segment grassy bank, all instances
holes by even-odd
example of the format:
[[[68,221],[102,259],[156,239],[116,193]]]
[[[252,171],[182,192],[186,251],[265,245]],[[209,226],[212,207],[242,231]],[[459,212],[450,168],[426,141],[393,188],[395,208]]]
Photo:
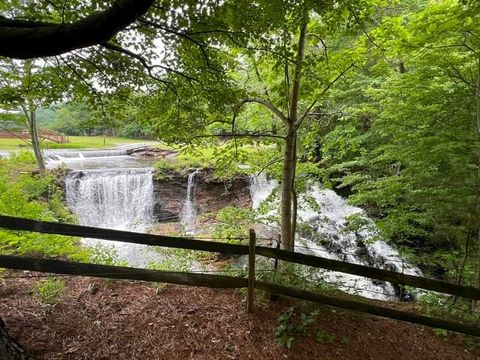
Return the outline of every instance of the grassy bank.
[[[141,143],[158,144],[158,142],[139,139],[135,139],[115,137],[91,136],[69,136],[69,142],[61,144],[54,143],[50,141],[42,141],[42,149],[76,149],[99,148],[108,148],[117,146],[122,144]],[[17,150],[28,146],[25,142],[19,139],[0,139],[0,150]]]

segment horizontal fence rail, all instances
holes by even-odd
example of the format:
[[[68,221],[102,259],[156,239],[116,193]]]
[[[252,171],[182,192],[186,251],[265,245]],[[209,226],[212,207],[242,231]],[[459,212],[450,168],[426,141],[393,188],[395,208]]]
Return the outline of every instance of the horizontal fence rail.
[[[373,305],[363,302],[338,298],[308,291],[292,288],[260,281],[255,281],[255,287],[270,293],[316,302],[336,307],[348,309],[370,314],[417,324],[425,325],[431,327],[438,328],[480,337],[480,327],[445,320],[416,314]]]
[[[51,260],[0,255],[0,267],[22,270],[28,270],[48,273],[131,280],[135,280],[214,288],[247,288],[249,279],[220,275],[199,274],[180,272],[171,272],[124,267],[78,263],[55,260]],[[261,281],[254,281],[254,287],[271,293],[309,301],[384,317],[471,335],[480,336],[480,328],[474,326],[391,309],[362,302],[324,295],[308,291],[286,287]]]
[[[222,288],[242,288],[247,287],[247,280],[246,278],[221,275],[175,272],[116,266],[79,263],[56,260],[52,260],[0,255],[0,267],[4,268],[52,273],[59,274],[76,275],[116,279],[138,280],[143,281],[168,283],[203,287]]]
[[[335,260],[309,255],[272,248],[264,247],[256,247],[256,254],[271,258],[299,264],[341,272],[359,276],[382,280],[397,284],[401,284],[423,289],[436,291],[452,295],[459,296],[471,299],[480,300],[480,289],[473,287],[454,284],[447,282],[438,280],[403,274],[397,272],[376,268]]]
[[[130,232],[58,223],[39,221],[0,215],[0,227],[12,230],[18,230],[102,239],[129,243],[214,252],[233,255],[249,255],[249,246],[237,244],[228,244],[219,242],[205,241],[175,237]],[[480,289],[474,287],[460,285],[438,280],[403,274],[397,272],[309,255],[261,246],[257,246],[255,251],[257,255],[299,264],[366,277],[443,293],[476,300],[480,300]]]
[[[249,247],[245,245],[196,240],[186,238],[131,232],[76,225],[41,221],[5,216],[0,216],[0,227],[7,229],[71,236],[84,237],[107,240],[129,243],[156,246],[196,250],[234,255],[248,255],[249,251]]]

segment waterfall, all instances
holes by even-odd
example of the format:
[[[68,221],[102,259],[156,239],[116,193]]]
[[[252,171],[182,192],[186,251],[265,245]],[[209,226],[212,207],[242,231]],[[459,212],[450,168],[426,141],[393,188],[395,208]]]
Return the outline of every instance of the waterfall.
[[[343,198],[331,190],[323,189],[317,182],[310,185],[306,193],[299,197],[298,212],[298,223],[302,225],[301,235],[297,234],[295,244],[295,251],[322,257],[401,272],[409,275],[422,276],[421,271],[402,259],[398,251],[384,241],[379,239],[379,235],[372,220],[367,218],[363,210],[357,207],[348,205]],[[347,292],[356,294],[371,298],[385,299],[396,296],[396,291],[391,284],[348,274],[323,270],[319,270],[314,273],[307,274],[317,279],[337,283],[339,288]],[[253,208],[258,209],[264,200],[270,195],[277,185],[275,180],[268,179],[267,174],[261,174],[251,179],[251,193]],[[262,215],[268,220],[261,220],[271,227],[278,228],[270,219],[278,215],[278,196],[273,201],[275,205],[272,209],[266,209],[267,214]],[[364,225],[357,229],[349,229],[348,222],[352,216],[360,217]]]
[[[195,234],[195,227],[196,223],[197,211],[195,204],[195,199],[196,187],[195,178],[199,171],[198,169],[193,172],[189,174],[187,184],[187,192],[186,199],[181,212],[180,216],[180,220],[182,227],[186,234]]]
[[[104,170],[72,171],[66,177],[66,197],[67,205],[73,213],[77,214],[81,225],[111,229],[144,232],[154,221],[153,211],[154,205],[152,169],[126,169]],[[87,245],[106,244],[113,244],[119,258],[128,261],[131,265],[144,266],[150,261],[155,261],[153,254],[148,252],[146,246],[116,242],[105,242],[101,240],[83,239]]]

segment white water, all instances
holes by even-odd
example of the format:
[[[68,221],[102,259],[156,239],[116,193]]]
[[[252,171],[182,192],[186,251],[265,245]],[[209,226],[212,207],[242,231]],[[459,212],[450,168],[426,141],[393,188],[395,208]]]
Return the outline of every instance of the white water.
[[[80,151],[76,150],[72,151],[52,150],[48,150],[44,152],[44,154],[47,160],[54,160],[61,161],[67,159],[72,159],[76,158],[78,159],[98,157],[110,157],[115,156],[128,155],[128,151],[125,149],[111,149],[107,150],[86,150]]]
[[[71,171],[66,178],[66,198],[68,206],[73,213],[77,214],[81,225],[120,230],[143,232],[154,222],[153,212],[154,208],[154,203],[152,169],[141,169],[92,170],[84,171]],[[154,253],[145,246],[132,244],[91,239],[84,239],[85,243],[93,246],[97,244],[108,245],[113,245],[120,260],[126,260],[130,265],[143,266],[150,262],[158,260]]]
[[[411,275],[422,276],[421,271],[404,261],[395,249],[382,240],[378,240],[378,234],[372,221],[367,218],[362,209],[348,205],[345,200],[333,191],[321,188],[319,184],[313,184],[306,193],[299,198],[298,222],[309,227],[309,236],[297,236],[296,241],[295,251],[313,255],[396,271]],[[315,279],[336,283],[340,289],[369,298],[385,299],[395,296],[395,290],[391,284],[352,275],[323,270],[316,270],[307,274]],[[266,174],[261,174],[251,180],[251,192],[253,208],[257,210],[277,186],[276,181],[268,179]],[[267,209],[262,221],[273,228],[277,228],[277,224],[270,219],[278,216],[278,197],[273,200],[274,205],[272,209]],[[348,219],[352,215],[360,215],[367,225],[355,231],[347,229]]]
[[[187,234],[191,235],[195,234],[196,224],[197,211],[195,203],[196,185],[195,179],[197,174],[199,173],[199,170],[195,170],[195,171],[189,174],[187,184],[187,192],[186,199],[180,214],[180,220],[182,227],[183,231]]]
[[[91,150],[74,150],[62,149],[48,150],[44,151],[44,156],[46,160],[46,165],[49,169],[64,166],[70,169],[81,170],[87,169],[118,168],[144,168],[148,166],[152,166],[156,160],[154,157],[150,158],[137,157],[128,155],[134,150],[145,149],[149,149],[149,144],[136,143],[118,146],[113,149]]]
[[[128,155],[130,151],[140,149],[147,149],[149,146],[149,144],[136,143],[132,144],[127,144],[118,146],[113,149],[91,150],[48,150],[44,151],[44,155],[47,160],[60,161],[67,159],[79,159],[101,157],[110,157]]]

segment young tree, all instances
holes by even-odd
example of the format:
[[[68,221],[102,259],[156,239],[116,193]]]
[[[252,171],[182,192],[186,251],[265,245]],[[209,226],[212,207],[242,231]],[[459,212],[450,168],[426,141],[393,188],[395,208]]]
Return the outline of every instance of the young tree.
[[[153,103],[158,112],[164,114],[156,117],[157,133],[171,134],[172,140],[188,141],[197,137],[201,138],[218,135],[235,138],[234,143],[247,137],[275,139],[282,148],[283,158],[281,204],[282,247],[293,251],[296,220],[296,201],[295,174],[297,166],[297,149],[303,125],[320,115],[317,111],[323,100],[325,93],[353,67],[357,55],[349,50],[343,51],[341,56],[330,50],[328,37],[334,37],[335,32],[342,31],[356,25],[358,19],[368,16],[374,1],[352,1],[319,3],[315,1],[258,1],[251,6],[256,10],[252,12],[248,7],[236,13],[239,19],[253,24],[249,35],[239,39],[233,36],[235,27],[228,36],[215,38],[224,54],[222,58],[228,66],[222,76],[208,87],[194,91],[189,88],[182,89],[185,98],[178,102],[179,107],[173,106],[171,98],[160,97]],[[259,105],[255,108],[267,110],[255,114],[245,106],[247,104]],[[215,84],[220,80],[221,87]]]
[[[373,3],[367,1],[351,3],[347,2],[340,4],[322,4],[306,1],[294,2],[286,2],[282,4],[283,25],[270,34],[269,44],[256,42],[251,47],[250,56],[254,61],[250,63],[261,84],[259,92],[257,87],[246,89],[247,96],[239,101],[236,111],[245,104],[250,103],[261,105],[276,116],[284,129],[283,160],[283,173],[281,183],[281,223],[282,247],[293,252],[297,218],[297,194],[295,182],[297,163],[297,149],[302,126],[307,119],[319,118],[319,109],[327,91],[353,67],[356,61],[354,52],[344,51],[341,57],[328,49],[329,41],[339,32],[354,25],[360,11],[365,17]],[[263,64],[265,72],[273,69],[282,74],[270,76],[270,83],[263,81],[262,70],[258,64]]]
[[[0,69],[1,76],[0,85],[0,106],[4,109],[18,111],[24,115],[24,122],[30,134],[30,140],[40,173],[45,170],[45,165],[41,150],[37,127],[36,112],[40,106],[48,106],[61,97],[61,93],[65,88],[64,84],[60,84],[56,78],[45,65],[41,66],[33,60],[17,61],[19,60],[13,60],[6,62]]]

